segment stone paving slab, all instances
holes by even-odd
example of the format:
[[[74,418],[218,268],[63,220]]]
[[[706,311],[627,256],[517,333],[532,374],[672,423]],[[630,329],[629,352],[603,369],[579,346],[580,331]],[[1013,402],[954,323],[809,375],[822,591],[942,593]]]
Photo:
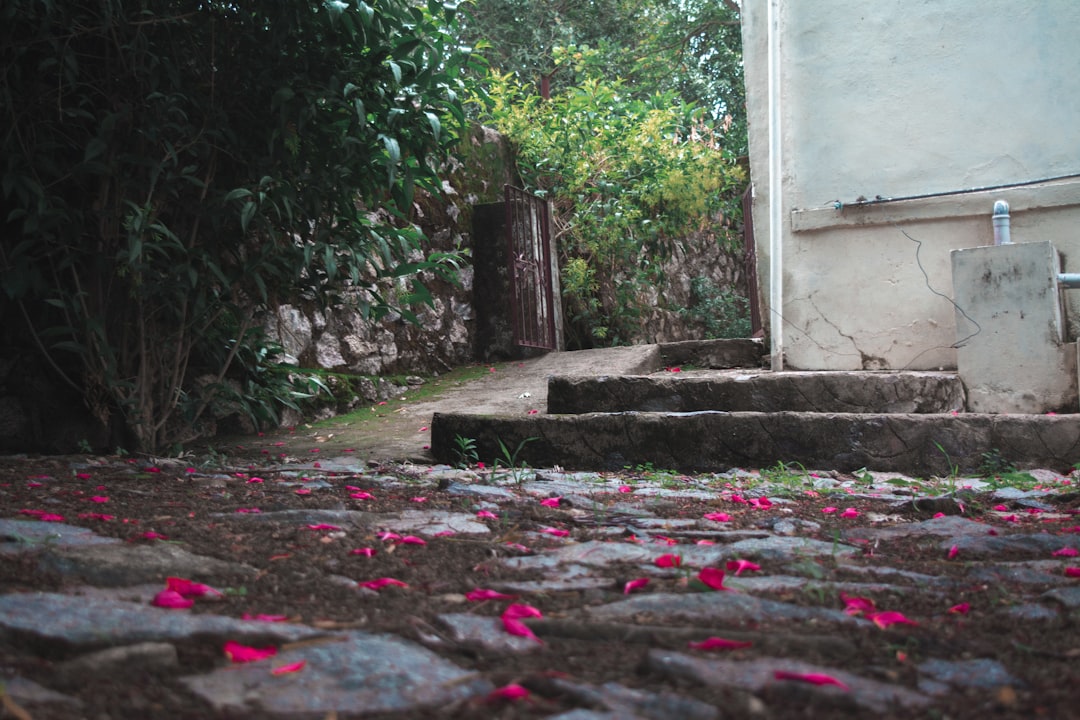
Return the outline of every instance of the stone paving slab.
[[[239,576],[253,578],[258,572],[252,566],[195,555],[175,545],[159,543],[151,545],[139,545],[111,544],[49,549],[38,560],[42,571],[61,574],[70,579],[88,583],[101,587],[122,587],[165,580],[168,576],[178,576],[205,581],[220,577]]]
[[[844,671],[784,658],[762,658],[744,661],[732,660],[704,659],[680,653],[652,650],[648,654],[648,667],[678,678],[692,680],[703,684],[725,686],[759,692],[767,687],[794,682],[777,678],[776,673],[811,674],[827,675],[846,685],[847,689],[832,685],[817,685],[797,683],[801,688],[811,692],[852,700],[858,707],[875,712],[882,713],[895,707],[920,708],[930,705],[931,700],[928,696],[904,687],[867,678]]]
[[[29,550],[41,550],[71,547],[81,547],[93,545],[107,545],[122,543],[118,539],[101,536],[86,528],[59,522],[46,522],[35,520],[27,520],[0,518],[0,554],[12,554],[25,552]]]
[[[834,623],[840,625],[870,625],[867,621],[834,609],[803,606],[755,597],[739,593],[718,591],[687,594],[653,593],[631,597],[624,600],[584,609],[585,615],[598,620],[622,620],[646,616],[656,623],[703,622],[733,623],[737,626],[754,623],[797,621],[812,621]]]
[[[364,714],[431,708],[489,693],[495,687],[487,679],[470,673],[426,649],[395,636],[350,632],[338,635],[326,641],[280,652],[273,659],[226,667],[207,674],[186,677],[181,680],[190,690],[207,701],[218,711],[230,713],[258,713],[260,717],[321,717],[347,709],[360,709]],[[272,668],[304,662],[303,668],[297,672],[275,675]]]
[[[131,644],[148,641],[175,640],[201,636],[216,636],[222,639],[245,639],[289,641],[324,634],[314,629],[299,625],[245,621],[227,617],[163,609],[129,602],[51,593],[15,593],[0,596],[0,631],[6,638],[20,638],[35,645],[51,647],[92,649],[119,644]]]

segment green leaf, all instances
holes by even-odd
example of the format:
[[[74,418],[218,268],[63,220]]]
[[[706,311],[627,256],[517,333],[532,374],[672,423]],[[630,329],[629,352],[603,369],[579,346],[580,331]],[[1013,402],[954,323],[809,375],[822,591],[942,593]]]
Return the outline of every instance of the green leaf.
[[[243,205],[241,212],[241,228],[243,232],[247,232],[249,223],[254,216],[257,210],[257,206],[255,202],[249,201]]]
[[[362,0],[359,1],[357,8],[360,14],[362,22],[366,28],[370,29],[375,15],[374,10],[372,7]]]
[[[344,11],[348,10],[349,6],[348,4],[342,0],[325,0],[324,5],[328,11],[332,20],[336,21]]]
[[[434,138],[438,141],[441,134],[441,122],[435,114],[431,112],[425,112],[425,114],[431,127]]]
[[[226,203],[236,200],[252,197],[253,193],[247,188],[235,188],[225,195],[223,202]]]
[[[86,163],[102,155],[108,147],[106,142],[100,138],[95,137],[88,142],[85,148],[83,162]]]

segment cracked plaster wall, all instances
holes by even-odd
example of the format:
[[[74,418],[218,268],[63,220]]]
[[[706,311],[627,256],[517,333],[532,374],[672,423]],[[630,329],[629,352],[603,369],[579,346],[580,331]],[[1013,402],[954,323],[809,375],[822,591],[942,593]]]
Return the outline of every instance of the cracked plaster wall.
[[[823,0],[813,3],[780,3],[783,173],[783,303],[770,309],[768,183],[767,0],[743,2],[743,31],[760,288],[766,324],[783,319],[786,368],[829,370],[956,368],[956,329],[950,251],[992,243],[991,211],[994,199],[1003,198],[1012,204],[1013,241],[1051,241],[1064,256],[1064,271],[1080,273],[1080,180],[1062,181],[1034,187],[858,206],[856,200],[940,193],[1080,173],[1080,123],[1080,47],[1072,30],[1080,25],[1080,3],[1058,0],[1035,3],[963,0],[946,4],[905,0]],[[1080,290],[1067,295],[1070,332],[1075,335]]]

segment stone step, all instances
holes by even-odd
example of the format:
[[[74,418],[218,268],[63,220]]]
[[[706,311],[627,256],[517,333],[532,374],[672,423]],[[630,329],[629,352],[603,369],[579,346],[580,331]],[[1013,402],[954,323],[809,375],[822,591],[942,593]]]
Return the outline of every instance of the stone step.
[[[860,413],[941,413],[962,412],[966,406],[963,383],[955,373],[937,372],[828,372],[706,371],[700,374],[694,371],[657,375],[557,376],[549,378],[547,408],[549,414],[579,414],[593,412],[693,412],[711,410],[734,412],[778,412],[782,411]]]
[[[724,471],[737,467],[768,467],[780,463],[799,463],[810,469],[894,471],[921,477],[947,476],[957,472],[977,472],[991,453],[1021,469],[1038,467],[1066,471],[1080,461],[1080,415],[900,414],[708,411],[689,413],[650,413],[634,412],[520,416],[435,413],[432,421],[431,451],[440,462],[455,463],[459,437],[474,440],[481,460],[508,463],[538,467],[561,466],[578,470],[615,470],[643,465],[683,472]]]

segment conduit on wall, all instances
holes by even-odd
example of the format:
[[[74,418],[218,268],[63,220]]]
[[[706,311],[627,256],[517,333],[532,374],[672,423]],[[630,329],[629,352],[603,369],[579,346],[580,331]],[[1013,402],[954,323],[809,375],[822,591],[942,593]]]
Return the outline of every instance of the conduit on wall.
[[[768,115],[769,169],[768,174],[769,196],[769,248],[770,310],[771,368],[774,372],[783,370],[783,306],[782,245],[783,238],[782,215],[782,142],[780,120],[780,27],[779,22],[780,0],[768,0],[767,22],[768,26]]]

